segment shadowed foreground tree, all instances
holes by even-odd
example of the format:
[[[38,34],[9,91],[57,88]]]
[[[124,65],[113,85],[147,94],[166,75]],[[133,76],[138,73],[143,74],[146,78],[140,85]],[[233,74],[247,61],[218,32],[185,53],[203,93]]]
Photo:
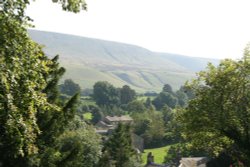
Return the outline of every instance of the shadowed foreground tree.
[[[27,0],[6,0],[0,2],[0,90],[0,165],[9,167],[14,166],[38,166],[40,161],[37,154],[44,150],[42,145],[47,146],[48,141],[43,139],[45,133],[52,136],[52,130],[60,131],[62,126],[58,123],[65,124],[72,118],[72,108],[74,108],[74,101],[78,98],[75,96],[66,104],[59,105],[56,100],[56,91],[52,91],[58,80],[53,74],[60,76],[62,71],[56,68],[56,59],[52,60],[48,59],[43,52],[40,46],[29,38],[28,34],[26,29],[29,25],[30,18],[25,15],[25,10],[30,1]],[[64,10],[75,12],[79,12],[80,9],[85,8],[85,2],[81,0],[79,1],[60,1],[55,2],[61,3]],[[42,114],[45,119],[43,123],[37,121]],[[60,126],[57,129],[55,125]],[[69,119],[64,119],[68,117],[69,115]],[[58,135],[57,132],[54,137]]]
[[[43,110],[50,110],[59,111],[57,106],[49,104],[46,99],[46,95],[41,92],[46,86],[46,79],[43,77],[48,74],[50,70],[49,67],[50,61],[46,58],[38,45],[29,39],[25,29],[23,27],[17,20],[12,18],[6,14],[0,13],[0,71],[0,135],[0,155],[1,153],[0,161],[7,166],[11,166],[15,163],[14,159],[25,166],[26,165],[23,158],[31,155],[37,153],[38,149],[35,143],[37,136],[41,133],[36,121],[37,120],[36,115],[38,109]]]
[[[220,152],[225,151],[236,159],[243,161],[248,166],[250,166],[250,86],[250,51],[249,46],[245,50],[244,56],[241,60],[235,61],[228,59],[222,61],[218,67],[209,64],[206,71],[200,72],[197,79],[195,80],[189,85],[191,89],[195,94],[195,98],[189,102],[189,104],[186,110],[181,117],[181,121],[184,126],[184,135],[187,139],[191,139],[193,146],[206,150],[217,156]]]

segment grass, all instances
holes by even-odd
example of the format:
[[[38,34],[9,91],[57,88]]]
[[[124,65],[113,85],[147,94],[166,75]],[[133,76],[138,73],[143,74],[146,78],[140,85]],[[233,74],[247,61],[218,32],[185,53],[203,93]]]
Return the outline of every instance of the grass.
[[[166,83],[170,84],[174,90],[180,89],[178,88],[185,83],[185,81],[193,77],[195,75],[191,73],[179,72],[167,72],[162,70],[154,71],[147,70],[141,71],[131,70],[129,71],[117,69],[106,70],[98,69],[98,67],[89,67],[85,65],[82,65],[76,62],[69,63],[69,62],[65,60],[60,62],[67,70],[63,78],[63,79],[71,79],[78,84],[83,88],[93,88],[93,85],[98,81],[108,81],[116,87],[121,87],[124,85],[129,85],[133,89],[134,89],[139,93],[143,93],[147,91],[153,91],[160,92],[165,82]]]
[[[166,153],[168,149],[171,146],[164,146],[164,147],[149,149],[145,149],[143,154],[142,155],[143,164],[145,164],[147,160],[147,156],[149,152],[153,152],[152,153],[154,157],[154,162],[159,164],[163,164],[164,160],[164,158],[166,155]]]
[[[81,99],[80,100],[82,105],[94,105],[95,107],[96,104],[94,100],[90,98],[81,97]]]
[[[111,83],[116,86],[121,87],[127,83],[118,78],[114,75],[108,72],[104,72],[100,70],[96,69],[92,67],[87,67],[83,65],[75,64],[70,64],[66,61],[62,61],[62,67],[63,65],[66,69],[67,70],[64,76],[63,75],[63,79],[71,78],[72,79],[83,88],[93,88],[93,85],[98,81],[107,81]]]
[[[155,99],[156,96],[139,96],[138,95],[137,100],[141,101],[146,102],[147,98],[150,98],[151,101]]]
[[[84,115],[83,113],[84,119],[89,120],[93,119],[92,118],[92,115],[89,111],[88,113],[84,113]]]
[[[198,67],[199,67],[199,71],[205,68],[208,61],[219,62],[219,61],[181,56],[179,55],[158,53],[152,52],[144,48],[131,45],[94,39],[74,36],[56,33],[52,33],[40,31],[29,30],[29,33],[32,38],[39,43],[46,46],[44,50],[48,56],[60,54],[60,64],[67,69],[63,79],[72,79],[82,87],[80,88],[92,88],[97,81],[108,81],[116,87],[121,87],[126,84],[137,91],[142,93],[144,92],[153,90],[159,92],[166,83],[170,84],[174,90],[178,90],[180,86],[184,84],[186,80],[195,77],[195,72],[192,71]]]

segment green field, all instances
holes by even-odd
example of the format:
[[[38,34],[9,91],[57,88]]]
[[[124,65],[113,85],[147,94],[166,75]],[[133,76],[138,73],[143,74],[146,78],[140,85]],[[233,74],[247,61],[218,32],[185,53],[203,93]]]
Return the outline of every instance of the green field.
[[[121,87],[124,85],[129,85],[133,89],[134,89],[139,93],[143,93],[147,91],[153,91],[160,92],[165,82],[166,83],[170,84],[174,90],[180,89],[178,88],[185,83],[185,81],[189,80],[195,76],[189,72],[176,72],[154,71],[144,70],[139,71],[135,70],[131,70],[123,71],[118,69],[106,70],[108,69],[101,70],[98,66],[94,68],[79,64],[74,63],[70,64],[69,62],[64,60],[59,62],[65,67],[67,71],[63,77],[63,79],[71,79],[81,86],[82,89],[88,88],[92,88],[95,83],[99,81],[108,81],[116,87]]]
[[[84,113],[84,115],[83,113],[84,119],[89,120],[93,119],[92,118],[92,115],[89,111],[88,113]]]
[[[146,102],[147,98],[150,98],[151,101],[155,99],[156,96],[139,96],[138,95],[137,100],[141,101]]]
[[[84,96],[82,96],[80,100],[81,102],[81,104],[86,105],[94,105],[95,107],[96,104],[94,100],[88,97]]]
[[[142,155],[143,164],[145,164],[147,159],[147,156],[149,152],[153,152],[151,153],[153,154],[155,163],[162,164],[163,164],[164,160],[164,158],[168,149],[171,146],[167,146],[163,147],[150,149],[145,149],[143,154]]]

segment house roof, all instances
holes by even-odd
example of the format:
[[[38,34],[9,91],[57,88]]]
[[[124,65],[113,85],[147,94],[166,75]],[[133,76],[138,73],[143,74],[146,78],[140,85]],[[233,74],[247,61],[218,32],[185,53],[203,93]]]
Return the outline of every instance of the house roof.
[[[190,166],[203,167],[207,166],[205,165],[208,159],[209,158],[203,157],[189,157],[187,158],[182,158],[180,162],[181,163],[183,167]]]
[[[107,134],[108,132],[108,130],[96,130],[98,129],[94,130],[97,132],[95,133],[102,134]]]
[[[129,121],[133,121],[133,120],[130,116],[124,115],[122,116],[107,116],[105,117],[108,121],[113,122],[118,122]]]
[[[106,124],[105,122],[101,121],[100,121],[95,125],[99,127],[103,127],[110,128],[114,126],[112,125]]]
[[[154,163],[150,163],[152,164],[148,164],[144,167],[168,167],[168,166]]]

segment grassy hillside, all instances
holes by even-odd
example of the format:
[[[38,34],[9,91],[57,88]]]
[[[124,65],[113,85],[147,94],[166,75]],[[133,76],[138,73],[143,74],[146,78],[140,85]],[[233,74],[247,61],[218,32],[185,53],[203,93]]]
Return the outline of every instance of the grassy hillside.
[[[218,59],[211,59],[197,58],[186,56],[174,54],[164,53],[159,53],[157,54],[161,57],[167,58],[167,59],[192,71],[197,72],[203,70],[206,66],[208,62],[209,62],[215,65],[218,65],[219,63]]]
[[[52,57],[58,54],[60,55],[60,62],[67,70],[66,74],[63,78],[71,78],[83,88],[92,88],[93,84],[98,81],[108,81],[118,87],[126,84],[137,90],[138,92],[151,91],[151,90],[160,91],[163,85],[167,83],[171,85],[174,89],[178,89],[185,81],[194,77],[196,71],[204,68],[209,60],[205,59],[194,58],[164,53],[155,53],[144,48],[132,45],[95,39],[49,32],[30,30],[29,32],[32,39],[41,44],[44,45],[44,50],[47,55]]]

